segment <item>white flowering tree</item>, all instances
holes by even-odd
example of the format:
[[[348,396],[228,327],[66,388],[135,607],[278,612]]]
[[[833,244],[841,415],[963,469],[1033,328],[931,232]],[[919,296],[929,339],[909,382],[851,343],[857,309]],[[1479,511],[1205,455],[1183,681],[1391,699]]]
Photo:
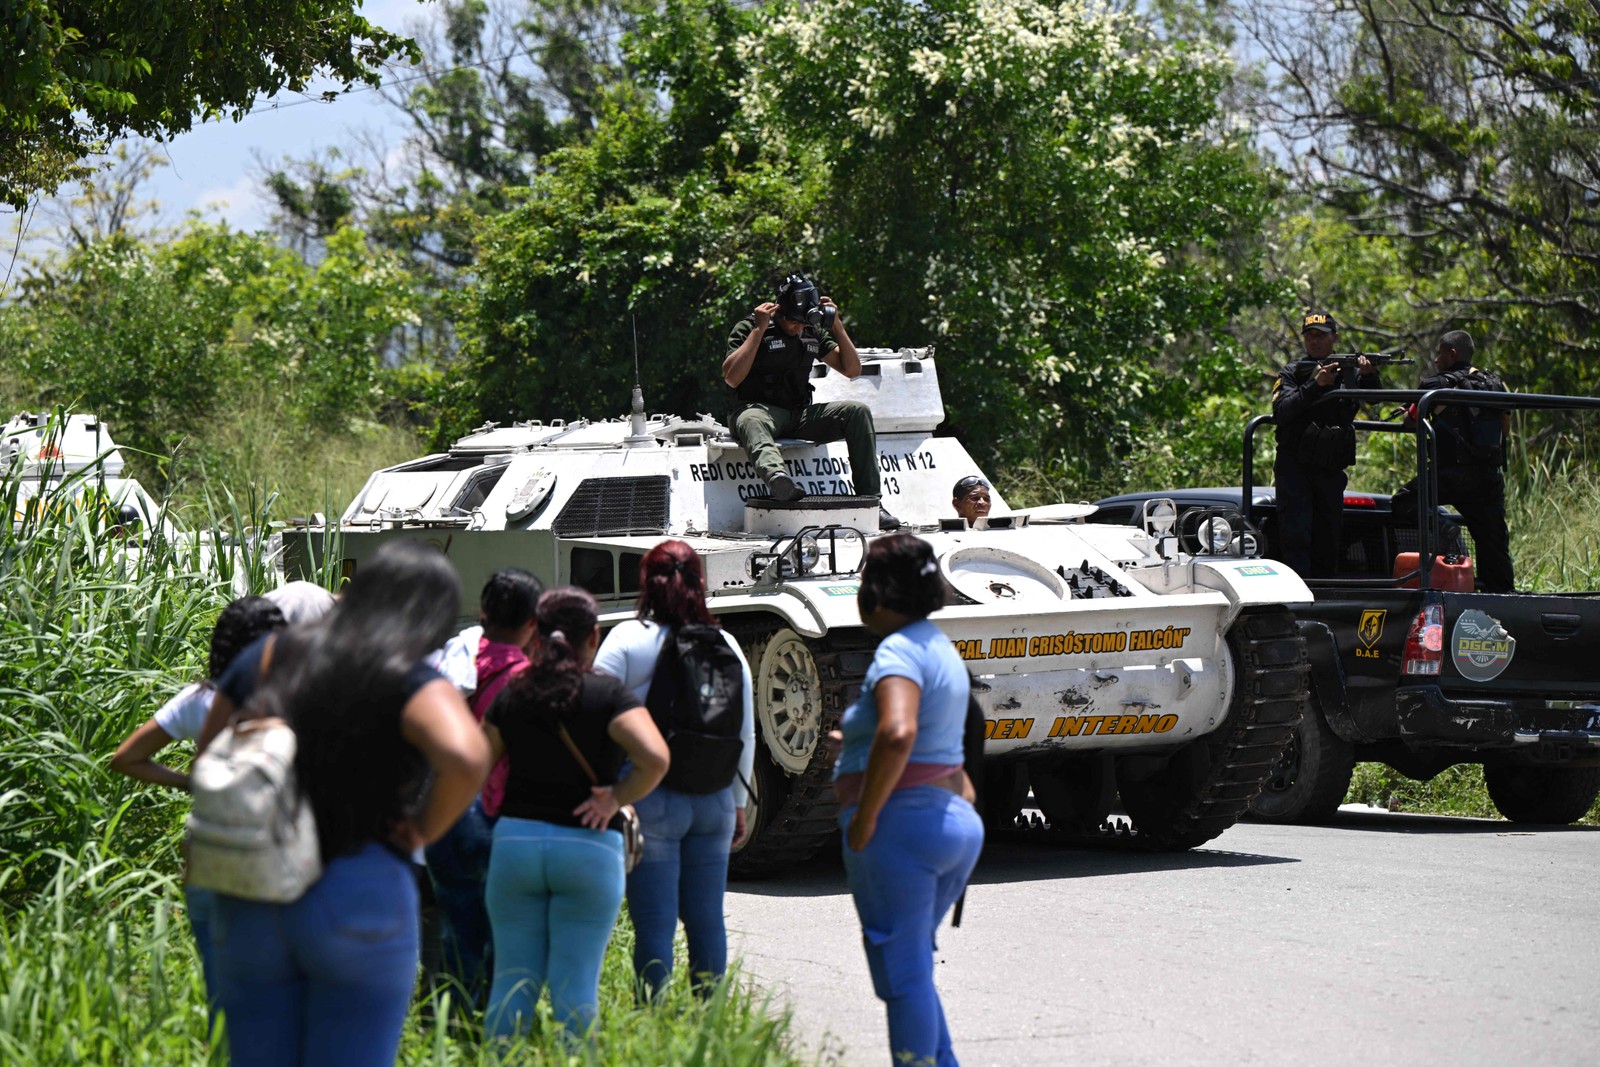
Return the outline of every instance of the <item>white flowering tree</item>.
[[[855,335],[868,343],[938,342],[948,357],[941,370],[952,418],[979,445],[1083,478],[1194,410],[1212,393],[1238,393],[1246,378],[1226,342],[1212,343],[1236,308],[1268,298],[1256,246],[1271,196],[1265,168],[1241,133],[1226,127],[1217,103],[1232,74],[1228,58],[1218,48],[1157,40],[1137,18],[1102,4],[1032,0],[810,0],[778,7],[772,20],[738,42],[738,115],[723,136],[735,149],[754,141],[763,156],[825,167],[831,195],[810,228],[826,285],[861,323]],[[1230,422],[1219,442],[1242,428]]]
[[[742,0],[664,0],[627,44],[633,85],[615,87],[588,141],[556,153],[518,206],[484,227],[463,333],[464,364],[446,421],[463,427],[483,418],[605,411],[632,381],[632,322],[638,319],[646,394],[671,410],[727,410],[718,372],[728,329],[792,269],[814,269],[864,345],[939,344],[951,422],[986,462],[1027,462],[1068,477],[1079,494],[1130,477],[1124,460],[1148,443],[1169,446],[1181,471],[1196,454],[1237,456],[1239,392],[1255,384],[1226,343],[1214,344],[1236,309],[1265,300],[1258,243],[1272,194],[1261,161],[1221,119],[1217,102],[1232,72],[1214,48],[1161,42],[1136,19],[1101,7],[1019,0],[953,0],[747,4]],[[573,352],[604,354],[582,376],[569,371]]]

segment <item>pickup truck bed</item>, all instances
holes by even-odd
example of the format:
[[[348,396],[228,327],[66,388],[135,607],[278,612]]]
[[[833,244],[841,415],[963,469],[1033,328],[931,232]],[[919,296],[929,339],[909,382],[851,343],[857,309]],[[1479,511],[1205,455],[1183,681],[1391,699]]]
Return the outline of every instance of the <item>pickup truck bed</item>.
[[[1600,592],[1490,594],[1447,590],[1433,567],[1404,581],[1394,578],[1398,553],[1417,552],[1425,560],[1470,548],[1450,521],[1397,523],[1384,494],[1346,492],[1339,578],[1307,581],[1315,601],[1291,606],[1311,659],[1311,708],[1251,810],[1261,819],[1304,822],[1331,816],[1347,792],[1355,762],[1376,760],[1423,781],[1456,764],[1480,763],[1490,797],[1503,815],[1518,822],[1567,823],[1581,818],[1600,795]],[[1276,500],[1270,488],[1252,485],[1254,433],[1272,419],[1263,415],[1246,429],[1242,486],[1129,494],[1100,501],[1095,521],[1139,522],[1145,500],[1171,498],[1179,514],[1175,534],[1193,537],[1202,518],[1227,511],[1233,530],[1251,530],[1261,554],[1271,559]],[[1600,399],[1436,390],[1432,392],[1371,391],[1375,402],[1416,400],[1422,413],[1415,429],[1420,480],[1428,486],[1430,412],[1441,403],[1469,401],[1503,407],[1600,411]],[[1357,421],[1358,430],[1396,433],[1396,425]],[[1431,493],[1418,511],[1452,519],[1448,510],[1431,507]],[[1237,536],[1229,550],[1248,554],[1248,538]]]

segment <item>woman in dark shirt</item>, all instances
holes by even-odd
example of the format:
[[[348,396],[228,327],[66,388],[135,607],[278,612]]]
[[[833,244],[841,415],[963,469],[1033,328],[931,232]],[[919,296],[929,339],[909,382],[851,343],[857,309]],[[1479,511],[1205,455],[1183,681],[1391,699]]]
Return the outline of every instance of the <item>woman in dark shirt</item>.
[[[543,988],[549,986],[554,1016],[573,1034],[586,1034],[597,1016],[599,972],[625,889],[622,834],[607,828],[620,808],[644,797],[662,780],[668,765],[667,748],[649,713],[614,678],[589,671],[599,644],[596,602],[586,591],[569,586],[544,593],[537,608],[538,644],[528,667],[514,678],[486,713],[484,723],[495,759],[509,755],[509,774],[494,837],[486,896],[494,943],[494,971],[485,1032],[503,1038],[527,1031]],[[602,784],[595,786],[560,736],[563,726]],[[632,768],[618,781],[625,758]]]
[[[393,1065],[419,962],[416,885],[404,854],[443,835],[472,800],[490,767],[486,741],[454,685],[419,662],[453,631],[459,607],[460,582],[441,552],[417,542],[391,542],[365,561],[336,609],[317,622],[281,633],[244,651],[222,677],[213,713],[239,702],[245,714],[281,715],[296,732],[296,781],[314,813],[324,865],[322,877],[292,904],[275,904],[218,894],[212,923],[219,989],[233,1065]],[[431,770],[432,783],[420,805],[412,805],[420,779]],[[210,721],[202,745],[220,729]]]

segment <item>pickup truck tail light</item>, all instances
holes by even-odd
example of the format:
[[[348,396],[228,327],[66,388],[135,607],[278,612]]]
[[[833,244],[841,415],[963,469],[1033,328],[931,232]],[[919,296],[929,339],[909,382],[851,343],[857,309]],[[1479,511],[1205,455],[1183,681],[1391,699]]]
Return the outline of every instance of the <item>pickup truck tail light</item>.
[[[1442,603],[1426,603],[1412,622],[1405,644],[1402,662],[1402,674],[1407,675],[1438,675],[1441,671],[1444,626]]]

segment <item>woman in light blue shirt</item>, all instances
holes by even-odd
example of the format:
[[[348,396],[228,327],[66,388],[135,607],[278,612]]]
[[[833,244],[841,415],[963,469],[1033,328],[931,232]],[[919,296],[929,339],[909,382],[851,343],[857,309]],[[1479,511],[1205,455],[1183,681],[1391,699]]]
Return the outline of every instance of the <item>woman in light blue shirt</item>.
[[[736,640],[724,632],[721,636],[738,660],[742,676],[742,720],[738,769],[732,780],[707,792],[692,792],[674,776],[634,806],[645,835],[644,855],[627,879],[627,901],[635,932],[634,965],[641,994],[653,998],[669,978],[673,959],[673,938],[680,915],[684,923],[692,987],[704,995],[726,971],[727,943],[723,906],[730,848],[745,838],[747,794],[755,753],[752,679],[747,661]],[[683,626],[719,627],[706,605],[702,562],[691,546],[677,539],[658,544],[641,560],[638,617],[618,624],[608,633],[596,657],[594,668],[619,678],[641,705],[646,704],[659,656],[669,634]],[[683,752],[673,753],[674,771],[682,771]]]
[[[927,617],[944,603],[944,586],[930,545],[911,534],[895,534],[872,542],[863,567],[857,604],[865,627],[881,638],[859,698],[841,717],[840,753],[835,767],[846,872],[863,930],[863,942],[875,990],[887,1007],[892,1062],[956,1067],[957,1062],[933,977],[934,932],[967,883],[983,842],[982,823],[972,804],[973,787],[963,768],[963,734],[970,682],[956,648]]]

